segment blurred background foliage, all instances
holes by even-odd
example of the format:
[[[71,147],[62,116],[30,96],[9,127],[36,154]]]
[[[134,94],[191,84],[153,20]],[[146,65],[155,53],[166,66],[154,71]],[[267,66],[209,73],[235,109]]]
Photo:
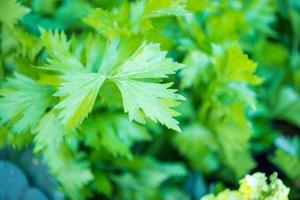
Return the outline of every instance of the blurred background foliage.
[[[14,0],[0,0],[1,43],[0,70],[1,87],[0,114],[1,123],[0,132],[0,167],[1,177],[7,168],[14,171],[14,185],[0,178],[0,192],[9,193],[8,199],[161,199],[171,200],[198,199],[208,193],[216,193],[226,188],[237,188],[240,179],[247,174],[259,171],[269,175],[276,171],[278,175],[290,189],[289,199],[300,199],[300,18],[300,1],[296,0],[165,0],[133,1],[111,0],[23,0],[16,4]],[[121,94],[113,83],[105,83],[91,113],[77,128],[66,131],[60,127],[56,111],[50,109],[58,102],[57,97],[49,97],[61,82],[44,68],[52,54],[64,47],[55,44],[45,45],[47,39],[40,39],[40,30],[53,30],[64,31],[69,39],[71,53],[84,59],[83,48],[87,56],[92,53],[91,62],[97,62],[97,55],[101,55],[101,50],[96,47],[103,40],[120,37],[130,40],[137,37],[142,41],[159,43],[162,49],[168,51],[168,56],[187,66],[174,75],[169,76],[175,86],[186,99],[178,108],[181,133],[177,133],[147,119],[145,124],[130,122],[122,107]],[[20,190],[27,191],[25,197],[18,197]]]

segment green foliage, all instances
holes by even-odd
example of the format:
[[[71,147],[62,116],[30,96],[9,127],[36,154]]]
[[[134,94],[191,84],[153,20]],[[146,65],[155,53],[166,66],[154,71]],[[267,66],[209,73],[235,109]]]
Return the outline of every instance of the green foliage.
[[[125,115],[119,115],[115,114],[103,113],[87,120],[83,125],[83,129],[84,131],[79,134],[83,134],[83,140],[86,145],[94,149],[101,151],[105,150],[115,157],[119,156],[123,156],[131,158],[132,154],[130,148],[137,142],[146,141],[150,141],[151,137],[144,127],[138,125],[134,123],[130,123]]]
[[[161,164],[154,160],[147,158],[141,159],[137,158],[128,165],[122,166],[124,168],[129,168],[129,172],[113,177],[114,182],[115,182],[122,188],[121,193],[117,195],[117,198],[126,199],[145,199],[143,198],[152,199],[164,199],[165,194],[169,190],[160,185],[167,180],[173,177],[183,177],[186,173],[185,169],[182,165],[174,163],[167,163]],[[160,195],[160,189],[163,190]],[[157,187],[161,186],[161,189]]]
[[[50,169],[55,176],[61,183],[63,185],[64,189],[69,196],[75,199],[79,199],[84,198],[79,189],[85,184],[92,180],[93,176],[89,170],[87,162],[80,162],[82,154],[78,154],[74,155],[68,147],[62,143],[63,138],[64,134],[64,130],[62,126],[58,120],[53,112],[49,112],[42,118],[37,129],[37,133],[35,137],[35,151],[42,151],[44,158],[48,165]],[[76,134],[74,133],[65,133],[68,134]]]
[[[89,199],[153,200],[198,199],[209,192],[220,193],[216,196],[210,194],[202,199],[287,199],[289,190],[276,175],[271,175],[269,183],[263,173],[248,174],[258,171],[278,170],[280,177],[290,189],[289,199],[299,199],[299,172],[300,84],[300,33],[299,29],[300,15],[300,5],[297,0],[282,1],[268,0],[228,0],[224,1],[198,0],[91,0],[0,0],[0,148],[11,146],[18,149],[33,145],[35,155],[45,163],[67,197],[74,200]],[[242,177],[239,190],[222,190],[226,187],[234,187]]]
[[[5,1],[7,0],[1,0],[0,3],[1,7],[0,12],[0,20],[5,26],[10,27],[16,24],[19,19],[29,12],[29,9],[21,5],[15,0],[11,0]]]
[[[164,84],[145,82],[139,80],[146,79],[152,79],[165,78],[167,74],[173,74],[177,70],[183,67],[183,65],[172,61],[170,58],[166,58],[166,52],[160,51],[158,44],[146,44],[136,40],[130,41],[130,38],[114,39],[105,41],[105,44],[100,43],[98,48],[104,48],[101,61],[93,64],[90,66],[85,66],[80,60],[80,58],[70,52],[70,42],[68,42],[64,33],[41,31],[41,37],[44,45],[50,57],[49,64],[46,69],[63,73],[63,75],[58,77],[61,82],[57,92],[53,95],[63,99],[54,107],[60,110],[59,118],[61,118],[63,124],[67,129],[75,127],[80,124],[92,109],[97,96],[101,87],[105,80],[114,82],[120,91],[122,95],[124,107],[124,111],[128,112],[130,120],[134,120],[139,122],[144,123],[144,118],[143,113],[154,121],[158,121],[170,128],[179,131],[178,122],[172,117],[178,114],[170,108],[178,104],[176,100],[184,100],[180,95],[175,94],[175,90],[168,89],[171,84]],[[90,51],[85,54],[88,58],[92,57],[94,52]]]
[[[187,12],[185,9],[185,0],[143,0],[130,3],[125,3],[119,7],[110,11],[98,8],[91,12],[88,16],[83,19],[84,22],[96,30],[100,33],[110,38],[112,38],[121,35],[130,35],[148,31],[152,28],[152,19],[167,16],[181,16],[186,14]]]
[[[45,111],[53,102],[52,91],[50,87],[40,85],[33,80],[27,77],[17,73],[12,78],[8,78],[6,82],[2,86],[1,93],[0,108],[1,112],[0,112],[2,123],[6,123],[9,127],[10,125],[13,132],[19,133],[27,131],[33,131]]]
[[[276,145],[277,143],[278,148],[275,153],[271,158],[271,161],[275,164],[282,170],[285,172],[288,177],[292,180],[299,180],[300,176],[300,174],[298,170],[294,170],[299,168],[300,166],[300,156],[299,158],[300,152],[300,143],[299,138],[295,137],[291,139],[281,138],[278,139]],[[286,162],[287,163],[289,164],[287,166]]]

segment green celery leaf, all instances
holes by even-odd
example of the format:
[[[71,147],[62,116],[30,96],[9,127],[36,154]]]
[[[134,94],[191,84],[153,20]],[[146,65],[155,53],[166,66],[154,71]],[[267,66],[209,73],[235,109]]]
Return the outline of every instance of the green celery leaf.
[[[178,100],[184,100],[183,97],[175,93],[177,91],[169,88],[172,84],[168,84],[146,83],[141,81],[131,80],[117,80],[116,83],[120,90],[122,95],[124,107],[124,111],[128,112],[130,120],[135,120],[141,123],[144,123],[144,117],[141,111],[142,110],[145,115],[154,121],[158,121],[169,128],[180,132],[179,122],[172,118],[175,116],[178,116],[178,113],[171,108],[178,105]]]
[[[60,124],[53,111],[51,111],[45,115],[40,122],[35,139],[36,144],[35,151],[41,151],[46,163],[49,167],[52,173],[58,180],[61,183],[62,187],[67,194],[69,196],[73,199],[85,199],[81,191],[82,187],[93,179],[93,176],[89,168],[89,163],[82,159],[82,153],[74,154],[66,144],[61,142],[65,132],[62,125]]]
[[[145,6],[144,17],[147,18],[151,18],[167,16],[182,16],[188,13],[187,12],[185,9],[186,0],[148,0]]]
[[[21,74],[15,73],[14,77],[8,79],[3,85],[0,94],[0,115],[2,123],[8,123],[9,126],[12,126],[13,131],[16,132],[32,131],[37,125],[39,120],[42,116],[48,107],[53,104],[52,89],[49,87],[40,85],[35,81]]]
[[[272,106],[272,114],[275,118],[285,120],[299,127],[300,127],[300,97],[296,90],[291,87],[284,87],[278,92],[277,96],[278,95]]]
[[[134,143],[142,141],[150,141],[151,137],[146,130],[141,126],[135,123],[130,122],[124,114],[120,115],[112,114],[101,114],[103,115],[93,116],[93,118],[89,119],[84,122],[82,132],[83,138],[85,142],[88,146],[98,150],[101,146],[114,156],[124,156],[129,158],[132,157],[130,148]]]
[[[253,61],[249,59],[247,55],[243,53],[241,49],[238,46],[234,45],[229,47],[226,51],[225,56],[221,54],[221,57],[217,58],[218,73],[220,77],[224,77],[226,82],[227,81],[232,81],[243,82],[254,85],[261,84],[263,80],[259,77],[254,74],[255,70],[256,70],[257,64]]]
[[[64,32],[54,31],[47,31],[43,29],[40,29],[42,42],[46,49],[50,57],[47,61],[49,63],[46,68],[49,70],[52,70],[64,73],[69,72],[80,72],[84,71],[84,67],[78,58],[70,52],[70,42],[68,41],[66,36]]]
[[[128,38],[117,38],[106,41],[104,46],[102,40],[95,40],[96,44],[99,44],[99,53],[102,53],[102,59],[95,59],[95,54],[91,51],[84,50],[79,53],[75,54],[71,52],[70,48],[72,41],[68,42],[64,33],[54,32],[41,30],[43,42],[50,57],[48,69],[52,69],[65,75],[60,76],[61,82],[56,96],[63,97],[61,101],[55,108],[60,109],[59,117],[66,128],[73,128],[80,124],[87,115],[92,109],[99,90],[104,81],[107,79],[115,83],[121,92],[125,111],[129,113],[129,119],[144,123],[144,118],[139,110],[141,109],[145,115],[154,121],[158,121],[170,128],[179,131],[178,122],[173,117],[179,114],[170,108],[178,105],[178,100],[184,100],[182,96],[175,94],[176,90],[168,89],[172,84],[163,84],[147,82],[153,79],[167,78],[167,75],[172,74],[185,66],[166,57],[166,51],[161,51],[158,44],[148,43],[140,43],[140,39]],[[87,67],[81,63],[81,53],[85,53],[83,58],[92,58],[91,64],[86,61]],[[90,38],[86,41],[90,45]]]
[[[292,180],[296,181],[300,180],[300,171],[294,169],[299,169],[300,167],[300,138],[295,136],[296,137],[291,138],[287,138],[281,137],[276,140],[275,143],[278,148],[275,152],[275,154],[270,157],[270,160],[283,171],[284,171],[287,176]]]
[[[151,0],[149,1],[143,0],[130,3],[124,3],[118,8],[109,11],[98,8],[94,9],[88,16],[83,19],[84,22],[90,26],[95,29],[100,33],[110,38],[120,35],[131,35],[132,33],[136,34],[140,32],[146,32],[152,28],[151,19],[160,17],[169,16],[181,16],[187,14],[187,12],[185,9],[186,0]]]
[[[296,156],[291,155],[286,152],[282,150],[279,149],[275,152],[274,156],[271,157],[271,161],[277,166],[292,180],[300,180],[300,174],[299,170],[295,170],[300,168],[300,158]]]
[[[144,118],[143,113],[148,117],[154,121],[158,121],[173,130],[180,131],[177,121],[173,117],[179,114],[171,108],[178,105],[178,100],[185,100],[181,95],[175,94],[176,90],[168,89],[171,85],[171,83],[165,84],[146,82],[143,81],[144,79],[163,78],[167,77],[167,74],[173,74],[177,70],[185,66],[184,65],[177,63],[166,57],[166,52],[160,51],[159,46],[155,44],[142,44],[124,63],[112,70],[114,72],[111,79],[116,83],[122,95],[125,112],[128,112],[130,120],[135,120],[141,123],[144,123]]]
[[[0,0],[0,22],[9,27],[11,27],[17,23],[17,20],[21,19],[24,15],[30,11],[29,9],[21,5],[15,0]]]
[[[200,169],[204,173],[210,173],[217,169],[220,165],[217,157],[217,153],[220,149],[218,142],[216,138],[212,132],[198,124],[193,124],[183,129],[182,133],[175,136],[173,142],[176,147],[182,155],[186,157],[191,163],[194,168]]]
[[[61,110],[60,111],[58,118],[62,119],[62,124],[66,127],[64,128],[70,129],[75,127],[83,121],[91,111],[92,109],[99,91],[99,90],[106,77],[96,73],[70,73],[62,76],[63,82],[58,89],[58,91],[53,95],[63,98],[54,108]]]
[[[55,124],[58,124],[59,122],[56,118],[54,111],[50,111],[42,117],[40,121],[36,131],[36,135],[34,139],[36,145],[34,151],[38,152],[46,148],[51,148],[55,149],[59,148],[63,138],[63,133],[60,128],[60,127]]]

